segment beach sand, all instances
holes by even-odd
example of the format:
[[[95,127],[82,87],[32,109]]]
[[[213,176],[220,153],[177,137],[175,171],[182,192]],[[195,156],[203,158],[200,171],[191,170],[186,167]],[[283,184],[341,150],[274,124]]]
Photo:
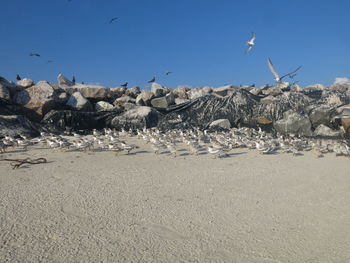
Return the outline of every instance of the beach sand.
[[[13,171],[8,161],[0,161],[0,262],[258,262],[350,262],[350,159],[329,154],[319,160],[310,151],[296,157],[289,154],[262,155],[253,150],[243,149],[233,149],[227,158],[215,159],[206,153],[196,156],[188,155],[188,151],[180,151],[178,157],[174,158],[167,153],[156,156],[149,145],[138,139],[131,139],[141,147],[129,155],[122,153],[118,156],[111,152],[81,152],[75,151],[63,152],[31,146],[28,151],[14,150],[0,156],[4,158],[46,158],[50,163],[24,166]]]

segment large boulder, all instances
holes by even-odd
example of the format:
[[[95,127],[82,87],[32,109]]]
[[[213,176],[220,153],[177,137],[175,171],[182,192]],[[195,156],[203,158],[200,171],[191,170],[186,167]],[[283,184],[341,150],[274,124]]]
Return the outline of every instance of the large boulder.
[[[23,90],[23,87],[19,86],[18,86],[14,83],[11,81],[9,81],[2,77],[0,77],[0,86],[3,87],[7,88],[9,91],[12,98],[15,94],[16,93]]]
[[[136,86],[134,87],[133,87],[129,89],[126,90],[125,95],[129,96],[136,99],[136,98],[141,92],[140,87]]]
[[[109,91],[109,96],[107,97],[114,99],[114,100],[125,95],[127,88],[125,87],[117,87],[113,88],[110,88]]]
[[[313,127],[315,128],[322,124],[328,126],[330,126],[332,118],[335,113],[335,108],[329,105],[319,105],[321,106],[317,106],[312,109],[311,110],[309,114],[309,118],[311,122]]]
[[[73,86],[73,88],[80,92],[84,97],[88,99],[92,99],[99,100],[108,98],[109,96],[110,89],[106,87],[98,85],[91,85],[81,84],[77,84]]]
[[[136,100],[136,104],[140,106],[149,106],[151,105],[151,101],[154,97],[154,94],[150,91],[144,90],[137,96]]]
[[[44,81],[40,81],[35,85],[31,87],[21,91],[15,94],[14,98],[14,102],[19,104],[32,111],[32,118],[39,120],[48,112],[56,107],[60,104],[58,97],[58,93],[48,82]]]
[[[282,134],[296,134],[304,136],[312,136],[311,125],[311,123],[309,119],[306,115],[303,115],[293,111],[294,110],[289,110],[283,114],[284,118],[275,122],[274,123],[273,125],[277,132],[281,133]]]
[[[0,98],[8,100],[10,100],[10,98],[11,98],[9,89],[4,85],[0,84]]]
[[[220,96],[224,97],[228,95],[234,90],[238,88],[239,87],[237,87],[230,85],[225,85],[225,86],[214,88],[212,88],[212,92]]]
[[[156,108],[159,109],[165,109],[174,104],[175,102],[175,98],[173,93],[172,92],[162,97],[152,99],[151,101],[151,105]]]
[[[83,111],[90,111],[92,110],[92,106],[90,102],[79,92],[74,92],[69,98],[66,104],[68,106],[73,109]]]
[[[323,124],[321,124],[315,129],[314,134],[315,136],[326,137],[340,137],[344,134],[343,131],[339,130],[333,130],[327,126]]]
[[[281,88],[282,87],[271,86],[270,87],[262,89],[262,91],[261,91],[263,95],[268,96],[276,96],[282,94],[283,92]]]
[[[63,75],[61,74],[59,74],[57,78],[57,80],[59,84],[59,85],[72,86],[75,84],[75,83],[71,81]]]
[[[18,81],[17,80],[17,84],[16,82],[17,86],[19,86],[25,89],[30,87],[34,85],[34,81],[28,78],[24,78],[22,79]]]
[[[12,136],[16,136],[23,135],[29,137],[35,137],[39,135],[40,131],[40,127],[38,124],[34,123],[31,121],[26,117],[22,115],[0,115],[0,137],[4,137],[6,135]]]
[[[214,129],[220,128],[218,129],[223,129],[227,130],[231,128],[231,125],[229,120],[227,119],[219,119],[217,120],[216,120],[210,123],[209,128],[211,129],[215,128]]]
[[[159,97],[164,96],[171,91],[167,88],[163,86],[162,85],[155,82],[153,82],[151,86],[151,90],[155,97]]]
[[[309,97],[313,99],[320,99],[322,97],[322,93],[325,88],[322,84],[312,84],[314,85],[310,85],[302,89],[302,92]]]
[[[136,100],[133,98],[129,96],[124,95],[124,96],[121,97],[116,99],[113,103],[113,105],[123,108],[126,103],[135,103]]]
[[[184,99],[188,99],[188,94],[187,94],[191,89],[190,87],[186,86],[179,86],[172,91],[175,97],[175,98]]]
[[[115,107],[111,104],[107,102],[103,101],[100,101],[96,103],[95,106],[95,110],[98,111],[106,111],[113,110]]]
[[[120,129],[122,128],[141,129],[145,128],[149,128],[157,126],[158,120],[158,112],[154,109],[150,107],[144,106],[139,106],[134,109],[129,110],[120,115],[115,117],[111,120],[110,125],[111,127]]]
[[[193,100],[197,98],[198,98],[208,95],[212,92],[212,89],[205,89],[200,87],[196,87],[196,88],[191,89],[188,94],[190,99]]]

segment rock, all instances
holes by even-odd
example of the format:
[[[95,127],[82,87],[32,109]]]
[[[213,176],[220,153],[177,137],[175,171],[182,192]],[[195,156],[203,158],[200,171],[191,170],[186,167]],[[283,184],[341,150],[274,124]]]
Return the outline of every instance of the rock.
[[[175,98],[175,104],[177,105],[190,102],[190,100],[188,99]]]
[[[123,128],[130,129],[128,128],[136,129],[151,128],[157,126],[158,120],[158,112],[150,107],[144,106],[138,106],[134,109],[132,109],[127,111],[120,115],[113,118],[110,124],[111,127],[120,129]]]
[[[208,89],[206,89],[198,87],[196,88],[194,88],[190,90],[188,95],[191,100],[205,96],[210,94],[210,90]]]
[[[90,111],[92,110],[92,106],[90,102],[79,92],[74,92],[69,98],[66,104],[68,106],[73,109],[81,111]]]
[[[129,89],[128,88],[125,92],[125,95],[129,96],[133,98],[135,98],[141,93],[140,88],[141,87],[135,86],[137,87],[133,87]]]
[[[169,107],[169,106],[174,104],[175,102],[175,98],[173,94],[174,93],[170,93],[165,96],[157,98],[152,99],[151,101],[151,105],[156,108],[161,109],[165,109]]]
[[[209,128],[219,128],[229,130],[231,127],[230,121],[227,119],[219,119],[217,120],[216,120],[210,123]]]
[[[37,124],[32,122],[26,117],[22,115],[0,115],[0,137],[4,137],[6,135],[12,136],[16,136],[23,135],[29,137],[34,137],[39,136],[40,132],[40,126]]]
[[[341,124],[343,128],[346,133],[350,133],[350,116],[348,117],[342,117],[341,120]]]
[[[302,88],[297,84],[295,84],[291,90],[291,92],[301,92],[302,90]]]
[[[337,108],[336,110],[337,114],[341,115],[343,117],[350,117],[350,104],[348,104]]]
[[[124,108],[124,104],[127,103],[135,103],[136,100],[133,98],[132,98],[129,96],[124,95],[124,96],[121,97],[116,99],[113,103],[113,105],[118,106],[122,108]]]
[[[329,90],[342,91],[346,92],[350,90],[350,83],[348,82],[345,83],[333,84],[328,87]]]
[[[274,102],[278,102],[279,100],[278,98],[271,95],[268,96],[263,98],[260,100],[261,105],[262,104],[269,104]]]
[[[262,94],[262,90],[263,89],[254,87],[250,89],[249,92],[254,95],[259,96],[257,95]]]
[[[5,78],[0,77],[0,86],[2,87],[6,87],[10,93],[11,98],[12,97],[18,92],[23,90],[23,87],[18,86],[14,83],[5,79]]]
[[[59,74],[57,78],[59,85],[74,86],[72,85],[76,84],[66,78],[64,75],[60,74]]]
[[[151,90],[155,97],[158,97],[165,96],[168,92],[169,94],[170,90],[157,83],[153,82],[151,86]]]
[[[340,137],[344,134],[343,131],[337,131],[333,130],[327,126],[323,124],[321,124],[315,129],[314,134],[315,136],[328,137]]]
[[[236,88],[236,87],[229,85],[224,86],[215,88],[212,88],[212,92],[220,96],[224,97],[226,96]]]
[[[268,96],[276,96],[283,93],[282,89],[280,87],[272,86],[265,89],[265,88],[262,90],[262,94]]]
[[[28,78],[24,78],[22,79],[18,81],[17,80],[17,84],[16,82],[17,86],[19,86],[25,89],[30,87],[34,85],[34,81]]]
[[[314,84],[309,86],[308,86],[302,89],[302,92],[309,97],[315,99],[320,99],[322,96],[322,91],[326,88],[321,84]]]
[[[0,98],[8,100],[12,99],[11,98],[9,89],[4,85],[0,84]]]
[[[107,127],[107,126],[111,119],[120,114],[122,110],[116,111],[118,110],[103,112],[88,112],[68,110],[53,110],[45,115],[41,123],[49,132],[63,132],[68,128],[76,131],[79,130],[84,130],[101,129]]]
[[[124,108],[126,111],[137,108],[138,106],[137,105],[133,103],[128,102],[124,104]]]
[[[304,136],[312,136],[311,125],[311,123],[308,117],[293,111],[294,110],[289,110],[283,114],[284,118],[275,122],[273,125],[277,132],[281,133],[282,134],[296,134]]]
[[[124,95],[125,95],[127,88],[123,87],[117,87],[113,88],[110,88],[109,93],[109,97],[114,99],[122,97]]]
[[[332,125],[331,124],[331,120],[333,116],[335,113],[335,108],[331,106],[327,105],[320,105],[322,106],[317,106],[311,110],[309,114],[309,118],[311,122],[313,127],[315,128],[322,124],[328,126]]]
[[[258,123],[257,124],[265,125],[269,125],[273,123],[272,120],[269,119],[265,117],[256,117],[252,119],[254,120]]]
[[[187,94],[191,89],[190,87],[186,86],[179,86],[172,91],[175,97],[175,98],[184,99],[188,99],[188,94]]]
[[[24,106],[25,108],[30,109],[32,113],[31,117],[34,119],[39,120],[48,112],[58,106],[60,103],[58,99],[57,92],[48,82],[44,81],[40,81],[35,85],[31,87],[16,93],[14,98],[14,102]]]
[[[98,85],[89,85],[81,84],[77,84],[72,87],[82,94],[85,98],[90,99],[100,100],[107,99],[110,95],[110,89],[106,87]]]
[[[100,101],[96,103],[95,106],[95,110],[98,111],[107,111],[115,109],[113,108],[115,107],[111,104],[107,102],[103,101]]]
[[[137,97],[136,100],[136,104],[140,106],[149,106],[151,105],[151,101],[154,96],[154,94],[150,91],[143,90]]]

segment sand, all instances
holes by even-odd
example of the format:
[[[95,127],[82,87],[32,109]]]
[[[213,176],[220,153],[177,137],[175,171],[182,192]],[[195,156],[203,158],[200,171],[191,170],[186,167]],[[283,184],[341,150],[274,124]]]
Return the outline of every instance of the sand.
[[[110,152],[62,152],[32,147],[27,151],[16,151],[1,155],[6,158],[45,157],[51,163],[26,166],[12,171],[8,162],[0,162],[0,262],[260,262],[350,262],[350,159],[329,154],[319,160],[311,153],[296,157],[287,154],[263,155],[249,149],[234,149],[228,158],[214,159],[209,155],[190,156],[184,150],[181,157],[173,158],[167,154],[154,155],[149,146],[136,138],[132,140],[142,147],[134,154],[117,156]]]

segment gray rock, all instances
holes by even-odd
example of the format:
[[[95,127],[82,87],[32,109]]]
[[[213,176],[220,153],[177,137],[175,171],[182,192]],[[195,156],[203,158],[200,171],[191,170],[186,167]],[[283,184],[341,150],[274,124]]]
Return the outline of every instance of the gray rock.
[[[5,78],[0,77],[0,86],[5,87],[9,90],[10,94],[11,97],[15,95],[18,92],[23,90],[23,87],[18,86],[14,83],[5,79]]]
[[[320,105],[322,106],[317,106],[312,109],[309,114],[309,118],[311,122],[313,127],[315,128],[322,124],[328,126],[329,126],[332,118],[335,112],[335,108],[331,106],[327,105]]]
[[[81,84],[77,84],[72,87],[72,88],[76,89],[76,91],[80,92],[84,97],[88,99],[92,99],[101,100],[106,99],[109,97],[110,89],[106,87],[98,85],[89,85]]]
[[[127,102],[127,103],[124,104],[124,108],[126,111],[137,108],[138,106],[136,104]]]
[[[111,128],[130,128],[134,129],[151,128],[157,126],[158,120],[158,112],[154,109],[150,107],[144,106],[138,106],[134,109],[132,109],[127,111],[120,115],[113,118],[110,124]]]
[[[229,91],[232,91],[233,90],[233,86],[229,85],[224,86],[215,88],[212,88],[212,92],[220,96],[225,97],[227,94],[228,96]]]
[[[109,91],[109,96],[110,98],[114,98],[114,99],[122,97],[124,95],[125,95],[127,88],[123,87],[117,87],[113,88],[110,88]]]
[[[337,114],[341,116],[342,117],[350,117],[350,104],[348,104],[337,108],[336,110]]]
[[[125,92],[125,95],[129,96],[133,98],[135,98],[141,93],[140,88],[141,87],[135,86],[137,87],[133,87],[129,89],[128,88]]]
[[[155,97],[159,97],[164,96],[168,93],[170,92],[170,90],[163,86],[157,83],[153,82],[151,86],[151,90]]]
[[[21,91],[15,94],[14,98],[14,102],[19,104],[32,111],[33,115],[31,117],[35,119],[39,120],[48,112],[58,106],[60,102],[57,95],[57,91],[46,81],[40,81],[35,85],[31,87]]]
[[[195,88],[194,88],[190,90],[188,95],[191,100],[205,96],[209,94],[210,94],[209,89],[199,88],[201,87],[197,87]]]
[[[327,89],[332,90],[339,91],[343,91],[345,92],[350,91],[350,83],[348,82],[349,83],[333,84],[328,87],[327,88]]]
[[[188,99],[175,98],[175,104],[177,105],[189,102],[191,101]]]
[[[231,128],[231,125],[229,120],[227,119],[219,119],[217,120],[216,120],[210,123],[209,128],[220,128],[225,129],[227,130]]]
[[[115,109],[113,108],[115,107],[111,104],[107,102],[103,101],[100,101],[96,103],[95,106],[95,110],[98,111],[107,111]]]
[[[0,115],[0,137],[2,137],[6,135],[13,136],[23,135],[29,137],[34,137],[38,136],[40,131],[40,127],[39,125],[32,122],[26,117],[22,115]]]
[[[341,124],[345,132],[350,134],[350,116],[348,117],[342,117],[341,120]]]
[[[260,100],[261,105],[262,104],[269,104],[274,102],[278,102],[279,100],[280,99],[271,95],[268,96],[263,98]]]
[[[302,88],[297,84],[296,83],[293,87],[292,89],[291,87],[291,92],[301,92],[302,90]]]
[[[28,78],[24,78],[16,82],[17,86],[19,86],[24,88],[28,88],[34,85],[34,81]]]
[[[59,85],[73,86],[75,84],[64,76],[65,75],[60,74],[59,74],[57,78]]]
[[[272,86],[270,87],[266,88],[268,89],[263,89],[262,92],[263,95],[269,96],[272,95],[270,96],[275,96],[279,95],[283,93],[282,89],[280,87]]]
[[[151,105],[156,108],[162,109],[166,109],[167,108],[175,103],[175,98],[173,93],[170,93],[165,96],[157,98],[152,99],[151,101]]]
[[[290,111],[287,111],[283,114],[284,118],[275,122],[273,125],[276,130],[277,131],[282,134],[296,134],[304,136],[312,136],[311,125],[311,123],[308,117],[297,113],[292,110],[288,110]]]
[[[175,98],[184,99],[188,99],[188,94],[187,94],[191,89],[190,87],[186,86],[179,86],[172,91],[175,97]]]
[[[136,100],[133,98],[132,98],[129,96],[124,95],[124,96],[121,97],[116,99],[113,103],[113,105],[118,106],[124,108],[124,104],[127,103],[135,103]]]
[[[344,133],[343,131],[339,130],[338,131],[334,130],[333,130],[327,126],[323,124],[321,124],[315,129],[314,134],[315,136],[328,137],[341,137]]]
[[[140,106],[149,106],[151,105],[151,101],[154,96],[154,94],[150,91],[143,90],[137,97],[136,100],[136,104]]]
[[[11,96],[10,98],[10,93],[9,89],[5,86],[1,84],[0,85],[0,98],[8,100],[10,100]]]
[[[66,104],[68,106],[72,108],[73,109],[83,111],[90,111],[92,110],[92,106],[90,102],[79,92],[74,92],[69,98]]]
[[[262,90],[263,89],[254,87],[248,91],[250,92],[250,93],[257,96],[261,94],[262,94]]]

